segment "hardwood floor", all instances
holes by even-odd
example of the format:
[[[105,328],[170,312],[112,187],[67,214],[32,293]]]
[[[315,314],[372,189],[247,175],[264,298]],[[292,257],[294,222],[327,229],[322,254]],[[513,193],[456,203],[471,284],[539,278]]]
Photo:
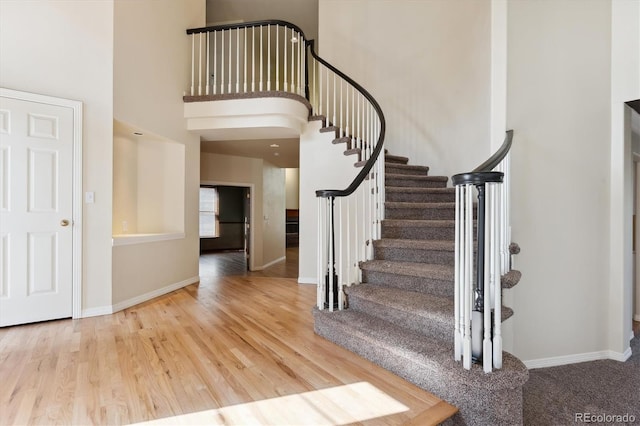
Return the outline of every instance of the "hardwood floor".
[[[201,271],[201,282],[112,315],[75,320],[61,320],[0,329],[0,424],[125,424],[150,421],[159,424],[337,424],[395,425],[411,422],[423,425],[436,424],[456,410],[437,398],[367,361],[315,335],[311,311],[315,298],[315,286],[298,285],[295,279],[268,276],[292,273],[291,259],[260,272],[215,273],[205,265]]]

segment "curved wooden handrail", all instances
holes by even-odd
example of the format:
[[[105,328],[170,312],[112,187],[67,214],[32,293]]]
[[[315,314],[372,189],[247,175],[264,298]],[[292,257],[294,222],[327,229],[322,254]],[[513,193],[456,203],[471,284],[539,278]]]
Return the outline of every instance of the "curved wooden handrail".
[[[319,62],[353,86],[369,101],[375,110],[380,122],[380,130],[376,144],[369,158],[358,175],[357,175],[349,186],[343,190],[316,190],[316,196],[325,198],[332,197],[343,197],[351,195],[360,185],[365,179],[375,163],[381,151],[383,146],[386,128],[386,123],[384,115],[380,106],[373,96],[359,84],[345,74],[323,59],[319,57],[315,50],[315,40],[308,40],[307,45],[310,49],[311,55]]]
[[[472,184],[476,185],[489,182],[502,182],[502,177],[498,180],[496,180],[497,176],[492,170],[503,160],[508,153],[511,147],[513,138],[513,130],[507,130],[504,142],[498,150],[488,159],[480,165],[470,172],[461,173],[452,176],[452,184],[455,186],[467,184]]]

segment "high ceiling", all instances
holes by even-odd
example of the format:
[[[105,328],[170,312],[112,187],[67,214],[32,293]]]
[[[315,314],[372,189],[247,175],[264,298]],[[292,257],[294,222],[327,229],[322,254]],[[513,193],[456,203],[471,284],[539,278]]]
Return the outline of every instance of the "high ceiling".
[[[288,139],[236,140],[214,141],[201,141],[201,151],[204,152],[255,158],[261,158],[277,167],[284,168],[299,168],[299,138],[286,138]]]

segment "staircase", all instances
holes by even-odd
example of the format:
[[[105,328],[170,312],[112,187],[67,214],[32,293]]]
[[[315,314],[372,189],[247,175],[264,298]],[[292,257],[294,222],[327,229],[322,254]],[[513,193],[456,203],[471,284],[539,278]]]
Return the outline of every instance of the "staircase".
[[[428,167],[408,165],[408,158],[385,154],[385,186],[386,190],[385,219],[382,223],[382,238],[373,242],[374,259],[360,263],[363,284],[347,287],[348,309],[336,312],[314,309],[316,333],[368,359],[457,406],[461,410],[451,421],[456,424],[498,425],[522,423],[522,387],[528,378],[526,367],[516,358],[504,352],[503,367],[486,375],[478,364],[467,370],[453,359],[454,325],[454,239],[455,189],[446,187],[449,178],[428,175]],[[509,288],[518,283],[520,273],[514,270],[502,277],[502,288]],[[502,321],[512,316],[512,310],[502,307]]]

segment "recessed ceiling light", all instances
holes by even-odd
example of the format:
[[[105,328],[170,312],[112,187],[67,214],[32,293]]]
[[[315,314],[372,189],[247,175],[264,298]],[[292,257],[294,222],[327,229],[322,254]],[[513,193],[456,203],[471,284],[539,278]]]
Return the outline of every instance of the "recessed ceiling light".
[[[275,148],[281,147],[279,145],[274,143],[275,144],[271,144],[270,147]]]
[[[280,153],[276,152],[275,151],[274,156],[279,156],[279,154]]]
[[[140,132],[134,132],[133,134],[137,136],[141,136],[144,134]]]

